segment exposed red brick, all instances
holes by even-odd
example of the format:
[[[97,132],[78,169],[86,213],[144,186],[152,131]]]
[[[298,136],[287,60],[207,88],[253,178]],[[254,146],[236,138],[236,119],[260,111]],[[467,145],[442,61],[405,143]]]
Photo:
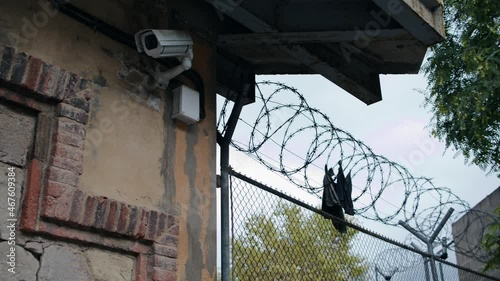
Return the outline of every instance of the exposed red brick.
[[[179,237],[167,234],[158,238],[155,242],[159,244],[165,245],[176,248],[178,247],[178,238]]]
[[[144,238],[146,233],[147,227],[148,226],[149,212],[142,209],[141,212],[140,218],[138,222],[139,223],[138,230],[136,237],[139,238]]]
[[[0,88],[0,97],[1,97],[10,101],[21,104],[26,105],[25,101],[25,96],[22,96],[15,93],[11,91],[4,88]]]
[[[148,277],[148,263],[149,259],[147,255],[140,254],[137,258],[137,263],[136,272],[135,281],[146,281],[150,280]]]
[[[143,262],[139,262],[145,270],[147,274],[148,264],[152,266],[152,259],[147,258],[149,257],[151,250],[151,246],[139,243],[137,241],[127,240],[115,237],[105,236],[100,233],[76,229],[72,227],[68,227],[44,221],[40,221],[37,233],[50,235],[51,237],[60,238],[67,240],[76,240],[85,243],[104,246],[104,247],[114,249],[121,250],[121,252],[135,253],[137,256],[142,255],[144,259]]]
[[[76,121],[83,124],[87,124],[88,120],[89,117],[87,112],[83,110],[68,104],[64,103],[59,103],[57,107],[57,112],[58,116],[66,117],[68,118]]]
[[[94,223],[95,213],[97,204],[97,200],[95,197],[89,196],[86,201],[85,204],[84,215],[82,223],[82,225],[87,226],[92,226]]]
[[[61,169],[54,166],[50,166],[48,170],[48,178],[49,180],[58,182],[66,184],[72,186],[78,186],[79,180],[79,174],[71,171]]]
[[[156,237],[158,237],[162,235],[165,231],[166,230],[167,222],[168,215],[164,213],[161,213],[159,217],[158,222],[156,233]]]
[[[74,223],[79,223],[81,220],[84,208],[84,204],[87,196],[81,191],[77,190],[74,194],[72,202],[70,208],[70,214],[69,221],[73,222]]]
[[[54,208],[53,218],[63,221],[68,221],[75,191],[71,190],[66,192],[58,198],[56,199],[55,210]]]
[[[129,218],[129,208],[127,204],[121,203],[120,214],[117,227],[117,232],[121,234],[126,234],[127,228],[128,225],[127,225]]]
[[[156,243],[153,244],[153,249],[155,254],[164,256],[175,259],[178,257],[178,252],[177,248],[171,247],[172,246],[163,245]]]
[[[93,226],[96,228],[104,228],[104,227],[106,220],[106,213],[108,209],[108,206],[109,200],[102,199],[102,197],[97,199],[98,203],[97,203],[94,221]]]
[[[75,95],[75,89],[78,83],[79,79],[77,75],[73,73],[69,73],[69,77],[67,82],[66,87],[64,91],[64,96],[65,98],[70,97]]]
[[[107,231],[114,232],[116,231],[117,224],[119,211],[118,208],[118,203],[115,201],[111,201],[110,204],[108,215],[105,225],[105,228]]]
[[[80,148],[84,148],[84,140],[81,136],[63,131],[56,131],[53,135],[53,141],[61,143]]]
[[[39,232],[43,234],[50,234],[52,237],[68,239],[97,244],[101,243],[103,239],[95,234],[74,229],[67,228],[63,226],[58,225],[41,221],[39,228]]]
[[[74,96],[66,98],[64,101],[66,103],[75,107],[83,110],[88,113],[90,109],[90,105],[88,101],[83,94],[79,94]]]
[[[75,161],[70,159],[64,158],[57,156],[53,156],[50,161],[51,165],[60,168],[70,171],[77,172],[75,173],[81,174],[83,169],[83,162],[81,161]]]
[[[22,52],[18,52],[20,53],[17,53],[14,59],[12,69],[10,80],[12,83],[20,85],[23,80],[23,78],[25,75],[26,70],[27,66],[27,57],[26,53]]]
[[[153,280],[156,281],[175,281],[177,280],[177,276],[175,272],[171,272],[167,270],[164,270],[160,268],[154,267],[153,270]]]
[[[22,85],[31,90],[35,90],[38,84],[38,82],[41,71],[43,65],[43,61],[37,58],[30,56],[28,59],[28,67]]]
[[[52,129],[54,123],[50,113],[40,113],[37,117],[36,131],[35,135],[35,139],[33,151],[33,158],[38,159],[43,162],[46,162],[50,157],[47,152],[50,151],[50,146],[51,142],[50,135],[51,127]]]
[[[176,267],[177,261],[178,260],[160,255],[154,255],[153,260],[154,260],[153,265],[154,266],[163,269],[173,272],[175,272],[177,269],[177,265]]]
[[[46,185],[45,194],[52,197],[57,198],[59,197],[65,192],[72,187],[68,185],[57,182],[56,182],[49,180],[48,180]]]
[[[72,120],[65,118],[58,118],[57,122],[57,126],[56,128],[58,132],[62,131],[63,132],[67,132],[75,134],[81,137],[85,137],[85,129],[84,125],[73,120]]]
[[[55,206],[57,203],[57,199],[51,196],[47,196],[49,195],[43,197],[41,212],[41,216],[50,218],[54,217],[54,214]]]
[[[129,224],[127,230],[127,235],[132,236],[136,236],[137,232],[137,227],[140,214],[140,210],[136,207],[132,207],[130,211],[129,222]]]
[[[140,208],[140,213],[138,223],[138,227],[136,237],[139,238],[144,238],[146,234],[148,223],[149,216],[149,212],[145,210],[141,209]]]
[[[60,69],[55,66],[48,64],[44,64],[42,67],[41,73],[37,88],[38,92],[44,96],[48,97],[55,98],[62,100],[62,98],[57,96],[56,89],[59,76]]]
[[[26,231],[34,231],[36,228],[38,213],[39,198],[41,190],[41,181],[42,177],[41,164],[37,159],[33,159],[30,164],[28,168],[26,189],[24,198],[23,203],[20,224],[20,229]]]
[[[46,108],[45,104],[38,101],[25,95],[14,92],[4,88],[0,88],[0,97],[9,101],[11,101],[15,103],[21,104],[29,108],[30,108],[34,109],[38,111],[42,111]]]
[[[167,228],[171,229],[170,228],[178,223],[175,216],[169,215],[168,214],[167,223]]]
[[[180,226],[176,225],[172,227],[171,227],[168,232],[169,233],[172,235],[176,235],[175,236],[179,235],[179,227]]]
[[[129,245],[125,248],[128,252],[139,253],[151,255],[151,245],[145,244],[136,240],[130,239],[125,240],[131,242],[127,244]],[[124,248],[122,241],[125,241],[122,239],[117,241],[121,242],[120,243],[120,245],[116,245],[115,249],[116,248]],[[110,236],[106,237],[111,239],[115,239]],[[111,244],[113,243],[108,243]]]
[[[55,87],[55,93],[57,98],[61,100],[63,100],[65,96],[65,94],[67,83],[70,77],[70,75],[72,74],[65,70],[59,70],[59,73]]]
[[[82,162],[83,160],[83,150],[84,149],[60,143],[55,143],[52,150],[51,154],[54,156],[58,156],[59,157],[73,160],[77,162]]]
[[[178,238],[174,235],[164,235],[167,232],[178,235],[178,221],[176,217],[154,211],[149,211],[102,197],[89,196],[76,189],[82,168],[85,128],[83,124],[88,123],[89,101],[93,90],[88,90],[75,96],[75,92],[88,88],[89,81],[81,78],[74,74],[45,63],[24,53],[16,53],[14,49],[0,45],[0,79],[7,75],[3,80],[8,80],[35,91],[46,97],[65,101],[57,107],[58,118],[55,133],[52,137],[53,147],[46,176],[45,195],[42,199],[42,207],[38,206],[40,200],[42,172],[38,161],[38,173],[35,178],[32,166],[37,164],[30,163],[27,178],[21,216],[21,229],[60,238],[85,242],[139,254],[136,272],[136,280],[143,281],[152,280],[172,281],[177,280],[176,265]],[[100,234],[99,231],[77,230],[78,226],[93,227],[129,235],[130,232],[133,237],[152,240],[161,235],[160,244],[155,244],[153,253],[151,244],[141,239],[134,241]],[[39,210],[42,217],[55,219],[60,222],[37,220]],[[29,99],[24,104],[34,109],[33,100]],[[42,151],[47,151],[48,145]]]
[[[150,211],[148,221],[146,233],[145,237],[149,240],[154,240],[156,236],[156,231],[158,219],[158,212],[154,211]]]
[[[78,93],[78,95],[81,95],[85,97],[88,101],[91,99],[94,92],[93,90],[89,89],[85,89]]]

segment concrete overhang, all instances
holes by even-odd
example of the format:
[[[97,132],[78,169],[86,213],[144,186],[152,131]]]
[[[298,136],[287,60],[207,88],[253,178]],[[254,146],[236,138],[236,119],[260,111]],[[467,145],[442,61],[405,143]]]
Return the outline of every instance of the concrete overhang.
[[[251,1],[233,0],[206,0],[216,8],[222,20],[222,27],[217,41],[219,53],[218,65],[234,64],[234,69],[218,67],[218,71],[227,82],[221,84],[236,83],[238,79],[252,79],[252,74],[320,74],[367,104],[372,104],[382,99],[379,74],[407,74],[418,73],[425,54],[428,47],[444,40],[444,28],[442,12],[442,0],[255,0]],[[236,81],[233,74],[237,72],[241,74]]]

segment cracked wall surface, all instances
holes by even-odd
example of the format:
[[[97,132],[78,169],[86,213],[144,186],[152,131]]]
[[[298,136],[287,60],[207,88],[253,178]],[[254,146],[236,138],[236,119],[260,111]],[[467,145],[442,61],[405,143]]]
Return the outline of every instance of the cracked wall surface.
[[[134,261],[133,257],[100,249],[89,247],[84,247],[58,241],[52,241],[41,238],[25,238],[19,239],[19,245],[15,246],[17,258],[16,273],[12,275],[8,275],[4,274],[0,276],[0,280],[39,281],[67,280],[84,281],[92,280],[97,281],[125,281],[134,280]],[[6,240],[0,243],[0,251],[6,252],[10,246]],[[3,262],[0,266],[1,272],[7,272],[7,266]]]
[[[15,248],[16,267],[13,274],[8,273],[9,265],[5,262],[0,262],[0,280],[39,281],[67,280],[122,281],[134,280],[134,261],[133,257],[104,250],[90,247],[84,247],[74,244],[52,241],[38,237],[27,236],[20,233],[16,233],[15,241],[17,245],[10,244],[9,233],[3,226],[0,230],[0,253],[4,254],[10,252],[11,247]],[[34,144],[36,117],[17,106],[0,104],[0,156],[0,171],[4,174],[0,178],[0,186],[4,189],[7,185],[7,172],[9,167],[15,167],[17,192],[17,206],[19,206],[22,189],[25,183],[26,165],[32,153]],[[0,218],[3,223],[9,218],[7,212],[2,212]],[[7,210],[7,200],[2,200],[0,206],[3,210]],[[15,213],[19,218],[19,208]]]

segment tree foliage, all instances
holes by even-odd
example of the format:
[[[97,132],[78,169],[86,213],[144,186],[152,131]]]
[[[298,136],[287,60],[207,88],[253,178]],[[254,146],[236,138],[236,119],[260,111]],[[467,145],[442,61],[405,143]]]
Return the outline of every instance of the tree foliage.
[[[500,173],[500,112],[499,108],[500,100],[500,0],[444,0],[444,6],[445,27],[447,40],[433,47],[428,62],[423,68],[429,82],[429,87],[426,93],[426,103],[431,106],[433,114],[433,135],[446,142],[447,147],[452,146],[461,151],[467,160],[490,172]]]
[[[493,270],[500,270],[500,207],[498,207],[495,212],[496,214],[496,219],[489,227],[488,231],[485,235],[483,239],[483,246],[487,253],[489,257],[487,261],[484,265],[484,271]]]
[[[234,237],[233,254],[234,280],[243,281],[257,280],[266,281],[311,280],[355,280],[365,274],[367,269],[363,259],[350,251],[350,243],[357,233],[352,228],[345,234],[341,234],[335,229],[330,221],[317,214],[305,214],[297,205],[279,204],[275,210],[271,210],[268,214],[257,214],[252,216],[245,221],[243,234]]]

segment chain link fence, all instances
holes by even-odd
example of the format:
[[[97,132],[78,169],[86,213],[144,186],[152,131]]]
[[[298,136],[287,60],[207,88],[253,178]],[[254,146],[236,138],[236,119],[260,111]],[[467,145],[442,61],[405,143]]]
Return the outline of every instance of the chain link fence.
[[[316,208],[238,173],[230,171],[231,197],[231,257],[231,279],[237,281],[285,281],[294,280],[315,281],[380,280],[407,281],[412,280],[433,281],[430,266],[429,255],[367,230],[349,221],[340,221]],[[459,281],[500,280],[438,259],[436,266],[439,281]],[[347,233],[339,233],[332,223],[344,223],[347,227]]]

